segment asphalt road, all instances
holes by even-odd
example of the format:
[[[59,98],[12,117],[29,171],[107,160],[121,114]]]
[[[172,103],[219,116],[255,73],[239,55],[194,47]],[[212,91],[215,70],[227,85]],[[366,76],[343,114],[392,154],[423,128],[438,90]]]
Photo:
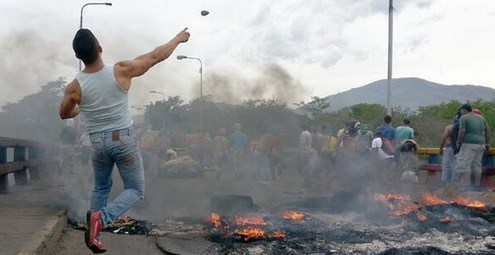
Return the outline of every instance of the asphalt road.
[[[131,235],[119,235],[105,232],[101,236],[107,250],[106,254],[110,255],[113,254],[117,255],[126,254],[144,254],[153,255],[164,254],[156,245],[155,238],[151,236]],[[84,231],[72,229],[68,227],[64,229],[56,249],[53,254],[56,255],[81,255],[92,254],[90,250],[85,246],[83,238]]]
[[[264,209],[276,208],[280,205],[306,196],[321,195],[328,193],[324,186],[316,186],[312,189],[302,189],[301,180],[294,170],[286,170],[276,181],[258,181],[250,179],[236,180],[232,174],[226,171],[219,180],[214,172],[207,172],[202,178],[188,179],[180,179],[160,178],[156,171],[146,171],[146,193],[144,201],[140,202],[128,212],[128,215],[135,219],[147,220],[156,223],[170,217],[186,217],[203,218],[211,213],[210,202],[212,196],[219,195],[242,195],[251,197],[256,205]],[[67,189],[69,217],[79,221],[84,221],[84,216],[89,204],[89,200],[92,183],[92,174],[90,170],[80,168],[73,174],[64,175],[64,180],[71,188]],[[107,249],[107,254],[168,254],[160,250],[154,237],[134,235],[123,235],[103,232],[102,240]],[[83,231],[67,226],[64,230],[53,254],[59,255],[68,254],[91,254],[83,242]],[[120,178],[115,170],[114,177],[114,185],[111,198],[115,197],[122,189]]]

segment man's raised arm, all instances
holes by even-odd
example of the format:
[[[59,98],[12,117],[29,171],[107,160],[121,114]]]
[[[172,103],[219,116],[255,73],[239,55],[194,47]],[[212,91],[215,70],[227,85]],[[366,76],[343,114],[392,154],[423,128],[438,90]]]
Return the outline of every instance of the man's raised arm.
[[[180,32],[172,39],[167,43],[156,48],[152,51],[146,54],[142,55],[138,57],[133,60],[123,61],[116,63],[115,68],[115,77],[117,81],[122,87],[123,89],[128,90],[130,86],[130,81],[133,77],[137,77],[142,75],[148,71],[152,67],[158,63],[168,58],[173,52],[180,43],[187,42],[190,36],[190,35],[186,28]]]
[[[72,82],[67,85],[64,94],[64,96],[61,102],[60,107],[59,114],[62,120],[63,119],[73,118],[76,116],[80,113],[80,109],[78,105],[80,103],[81,99],[81,91],[80,86],[76,79],[72,81]]]

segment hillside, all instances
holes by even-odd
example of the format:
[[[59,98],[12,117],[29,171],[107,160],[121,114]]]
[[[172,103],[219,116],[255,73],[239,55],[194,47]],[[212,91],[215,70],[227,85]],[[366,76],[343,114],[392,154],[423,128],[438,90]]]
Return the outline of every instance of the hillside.
[[[399,106],[403,109],[408,109],[415,112],[419,106],[435,105],[453,100],[457,100],[462,102],[469,101],[474,101],[480,99],[487,101],[495,100],[495,89],[481,86],[469,85],[444,85],[417,78],[398,78],[392,80],[391,93],[391,103],[394,108]],[[387,91],[387,79],[376,81],[358,88],[354,88],[347,91],[326,97],[325,99],[330,102],[330,110],[333,111],[349,106],[361,103],[379,104],[386,105]]]

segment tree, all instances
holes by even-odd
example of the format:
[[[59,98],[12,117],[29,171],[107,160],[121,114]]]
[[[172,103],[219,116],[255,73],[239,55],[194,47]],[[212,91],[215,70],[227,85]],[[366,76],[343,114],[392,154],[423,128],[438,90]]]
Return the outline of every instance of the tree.
[[[244,101],[241,105],[231,107],[228,116],[232,116],[232,124],[237,122],[243,125],[243,129],[251,138],[255,138],[266,132],[275,132],[285,137],[297,137],[300,130],[299,125],[299,116],[295,114],[292,110],[288,108],[286,104],[280,102],[275,99],[256,99]],[[283,139],[290,143],[295,142],[291,139]]]
[[[187,111],[187,107],[183,105],[183,100],[179,96],[167,97],[169,99],[153,102],[146,106],[145,117],[146,117],[145,121],[151,125],[152,129],[156,130],[160,129],[172,131],[173,130],[179,130],[183,128],[184,120],[184,116]]]
[[[423,147],[435,147],[439,146],[444,127],[451,123],[457,112],[462,103],[455,100],[453,100],[447,103],[442,103],[438,105],[425,106],[419,108],[419,112],[412,121],[413,125],[415,129],[415,133],[419,134],[415,138],[419,144]]]
[[[305,117],[301,118],[302,125],[307,126],[320,127],[318,126],[325,125],[330,119],[330,115],[329,111],[330,107],[330,103],[325,98],[321,98],[316,96],[311,96],[312,101],[306,104],[303,101],[295,105],[298,106],[306,113]]]

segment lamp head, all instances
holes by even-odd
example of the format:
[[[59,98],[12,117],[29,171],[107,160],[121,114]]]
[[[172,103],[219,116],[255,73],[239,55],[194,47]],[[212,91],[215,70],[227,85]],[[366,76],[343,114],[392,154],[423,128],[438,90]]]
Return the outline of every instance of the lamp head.
[[[112,3],[106,2],[107,3],[103,3],[108,6],[112,6]]]
[[[177,58],[179,60],[181,60],[187,58],[187,56],[182,55],[178,55]]]

